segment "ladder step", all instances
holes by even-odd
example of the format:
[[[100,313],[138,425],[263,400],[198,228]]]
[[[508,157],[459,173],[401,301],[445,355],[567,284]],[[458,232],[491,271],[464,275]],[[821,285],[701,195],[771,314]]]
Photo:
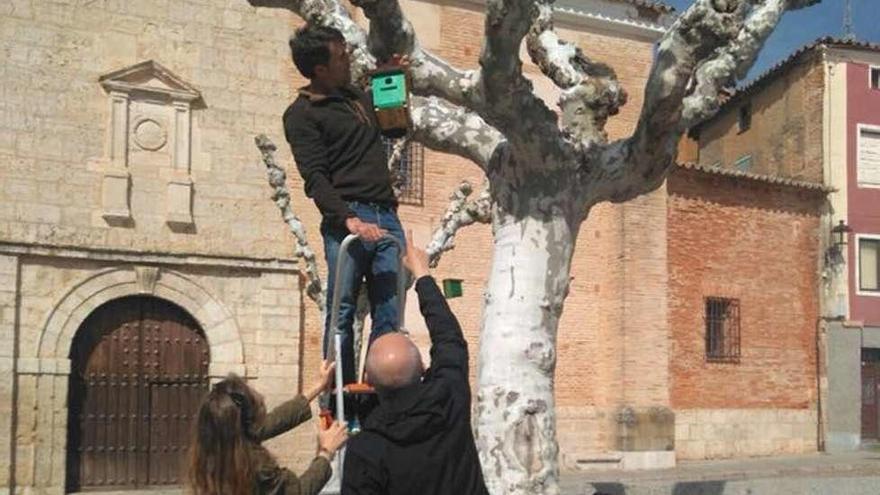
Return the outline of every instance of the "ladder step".
[[[366,383],[352,383],[343,387],[343,392],[349,394],[375,394],[376,392],[374,388],[370,385]]]

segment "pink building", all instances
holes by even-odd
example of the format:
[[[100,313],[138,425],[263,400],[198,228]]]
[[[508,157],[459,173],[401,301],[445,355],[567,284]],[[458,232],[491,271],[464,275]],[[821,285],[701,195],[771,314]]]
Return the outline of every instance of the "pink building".
[[[847,154],[846,194],[847,210],[846,221],[852,230],[848,247],[848,314],[855,327],[863,327],[862,341],[867,334],[872,345],[864,345],[861,352],[861,389],[862,399],[861,422],[861,438],[863,442],[870,439],[876,442],[880,437],[880,351],[875,344],[880,328],[880,243],[880,53],[876,50],[865,56],[852,59],[846,63],[846,137]]]
[[[870,327],[880,327],[880,287],[878,283],[878,258],[880,254],[880,53],[874,52],[872,57],[849,62],[846,66],[847,90],[847,223],[853,230],[849,250],[848,259],[855,262],[849,263],[849,318]]]

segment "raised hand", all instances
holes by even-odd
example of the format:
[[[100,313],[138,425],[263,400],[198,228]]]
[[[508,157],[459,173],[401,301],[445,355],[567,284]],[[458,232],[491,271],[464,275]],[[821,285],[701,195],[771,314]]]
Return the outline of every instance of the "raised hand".
[[[427,254],[423,249],[416,247],[413,243],[413,238],[412,231],[408,229],[406,239],[406,253],[402,260],[404,265],[412,274],[416,280],[423,276],[430,275],[428,258]]]
[[[332,388],[335,367],[335,363],[324,359],[319,370],[319,376],[317,380],[309,390],[306,395],[309,402],[322,392],[329,390]]]

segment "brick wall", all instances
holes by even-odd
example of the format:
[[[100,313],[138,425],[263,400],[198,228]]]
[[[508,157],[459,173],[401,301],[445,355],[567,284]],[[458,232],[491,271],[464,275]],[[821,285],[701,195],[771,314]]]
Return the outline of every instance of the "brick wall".
[[[714,118],[699,128],[699,164],[714,165],[733,169],[737,160],[750,154],[752,158],[750,172],[787,177],[814,182],[822,182],[822,146],[824,79],[824,71],[821,59],[816,52],[800,57],[800,63],[784,70],[743,97],[736,97]],[[751,128],[744,132],[739,132],[738,119],[739,108],[747,104],[751,105]]]
[[[701,408],[813,408],[816,397],[815,331],[818,313],[816,261],[818,254],[818,231],[820,195],[680,171],[669,180],[669,233],[670,323],[673,350],[670,358],[672,406],[678,409]],[[740,299],[741,337],[741,360],[735,364],[707,363],[705,357],[704,298],[710,296]]]
[[[816,449],[816,404],[817,396],[815,332],[818,314],[817,257],[821,194],[714,176],[679,169],[669,178],[668,222],[669,290],[671,403],[676,412],[676,454],[681,460],[810,452]],[[712,295],[740,300],[741,357],[738,363],[709,363],[706,359],[704,311],[704,298]]]

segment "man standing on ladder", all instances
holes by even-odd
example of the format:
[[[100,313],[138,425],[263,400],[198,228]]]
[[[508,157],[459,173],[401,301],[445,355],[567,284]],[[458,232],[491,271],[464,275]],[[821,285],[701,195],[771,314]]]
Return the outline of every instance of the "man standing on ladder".
[[[344,384],[356,381],[352,330],[361,280],[365,277],[371,308],[372,329],[370,340],[399,328],[397,285],[400,253],[397,242],[385,236],[394,236],[405,246],[404,234],[396,213],[397,205],[387,164],[387,155],[371,100],[351,83],[349,49],[341,33],[333,28],[307,25],[297,31],[289,42],[295,66],[311,83],[298,91],[299,95],[283,116],[286,137],[291,146],[298,169],[305,182],[305,193],[314,200],[322,215],[321,231],[328,268],[327,302],[323,352],[326,358],[335,329],[328,328],[331,319],[329,304],[336,291],[340,291],[339,325],[343,332],[340,356]],[[352,262],[348,265],[340,287],[335,287],[334,277],[341,241],[350,234],[357,234],[360,239],[350,248]]]

